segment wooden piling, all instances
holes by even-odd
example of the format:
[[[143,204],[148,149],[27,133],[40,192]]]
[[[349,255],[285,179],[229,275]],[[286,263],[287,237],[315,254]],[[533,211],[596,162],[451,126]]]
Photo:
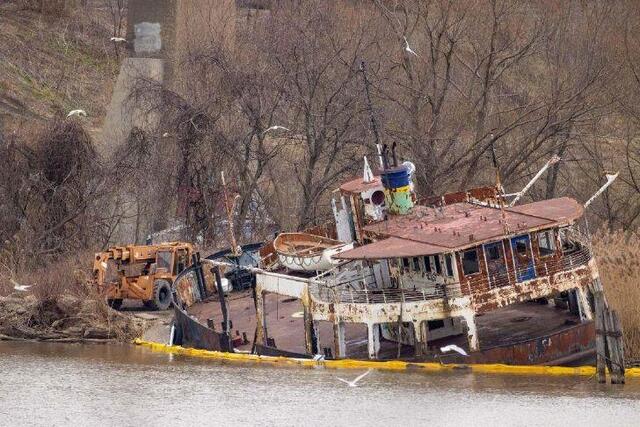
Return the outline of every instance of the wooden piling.
[[[601,285],[598,281],[595,286],[594,293],[594,297],[596,328],[596,349],[597,353],[596,370],[596,378],[599,383],[606,383],[605,365],[611,375],[611,384],[624,384],[625,380],[624,344],[621,323],[617,313],[609,308],[604,296]]]
[[[596,330],[596,378],[599,383],[605,383],[606,381],[605,357],[606,351],[605,331],[604,320],[604,298],[601,290],[594,292],[594,303]]]
[[[624,367],[624,358],[622,342],[622,335],[617,314],[615,311],[607,309],[605,313],[605,319],[607,326],[607,341],[610,352],[611,366],[612,364],[611,375],[611,384],[624,384],[625,382],[624,376],[625,372]],[[616,325],[616,320],[618,320],[618,325]]]

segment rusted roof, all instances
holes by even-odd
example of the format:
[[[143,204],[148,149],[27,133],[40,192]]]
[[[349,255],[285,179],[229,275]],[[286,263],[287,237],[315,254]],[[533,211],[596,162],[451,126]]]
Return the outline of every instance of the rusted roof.
[[[385,258],[424,255],[461,250],[486,242],[500,240],[505,237],[521,234],[530,231],[568,224],[581,217],[583,213],[583,207],[572,198],[559,198],[503,209],[463,202],[449,205],[439,208],[415,206],[409,214],[393,216],[388,219],[364,227],[365,232],[377,236],[382,240],[341,253],[341,258],[348,259]]]
[[[373,181],[368,183],[364,182],[363,177],[356,178],[341,185],[340,188],[341,191],[351,193],[360,193],[374,188],[378,188],[382,186],[381,177],[377,175],[373,177]]]
[[[343,252],[334,256],[335,258],[344,259],[380,259],[402,257],[408,257],[438,254],[448,250],[448,248],[414,241],[408,241],[404,239],[395,237],[390,237]]]
[[[574,199],[565,197],[555,199],[539,201],[507,208],[511,211],[534,216],[540,216],[551,219],[557,222],[571,222],[583,216],[584,210],[584,206]]]

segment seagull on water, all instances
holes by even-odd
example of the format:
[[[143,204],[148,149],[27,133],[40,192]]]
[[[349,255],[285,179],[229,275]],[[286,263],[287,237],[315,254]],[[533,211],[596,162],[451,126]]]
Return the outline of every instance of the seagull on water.
[[[87,114],[85,110],[79,109],[75,109],[77,110],[73,110],[68,113],[67,118],[74,116],[78,116],[87,117]]]
[[[127,41],[125,38],[121,37],[112,37],[111,36],[110,41],[117,43],[123,43]]]
[[[411,54],[417,57],[418,55],[413,51],[409,45],[408,41],[406,37],[403,37],[404,41],[404,50],[409,54]]]
[[[452,351],[454,351],[464,356],[468,356],[468,354],[465,350],[454,344],[452,344],[440,348],[440,351],[444,353]]]
[[[289,131],[291,130],[287,128],[282,126],[276,125],[270,127],[263,132],[263,134],[265,134],[271,131],[280,130]]]
[[[353,381],[349,381],[339,377],[337,379],[345,383],[350,387],[357,387],[357,383],[363,378],[370,373],[372,369],[370,369],[365,372],[359,376],[354,379]]]

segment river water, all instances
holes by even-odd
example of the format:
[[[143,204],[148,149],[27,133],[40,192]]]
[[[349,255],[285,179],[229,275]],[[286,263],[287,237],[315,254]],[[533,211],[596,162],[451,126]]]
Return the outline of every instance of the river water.
[[[465,372],[432,373],[373,371],[360,382],[358,387],[349,387],[335,378],[353,379],[363,371],[318,368],[280,367],[219,362],[158,353],[130,345],[83,345],[16,343],[0,342],[0,425],[119,425],[124,426],[171,425],[199,425],[384,426],[533,425],[597,425],[640,426],[640,381],[634,380],[623,386],[603,386],[588,378],[499,375],[482,375]]]

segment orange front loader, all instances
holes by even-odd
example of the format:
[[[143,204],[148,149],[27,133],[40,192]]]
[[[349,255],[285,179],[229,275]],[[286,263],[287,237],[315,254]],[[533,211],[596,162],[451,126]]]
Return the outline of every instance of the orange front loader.
[[[116,309],[120,308],[124,299],[142,300],[146,307],[156,310],[166,310],[170,306],[172,298],[171,293],[174,280],[181,271],[190,266],[194,249],[191,244],[180,242],[170,242],[154,245],[135,246],[137,245],[111,247],[105,252],[96,253],[94,261],[93,273],[95,281],[99,291],[104,294],[110,306]]]

